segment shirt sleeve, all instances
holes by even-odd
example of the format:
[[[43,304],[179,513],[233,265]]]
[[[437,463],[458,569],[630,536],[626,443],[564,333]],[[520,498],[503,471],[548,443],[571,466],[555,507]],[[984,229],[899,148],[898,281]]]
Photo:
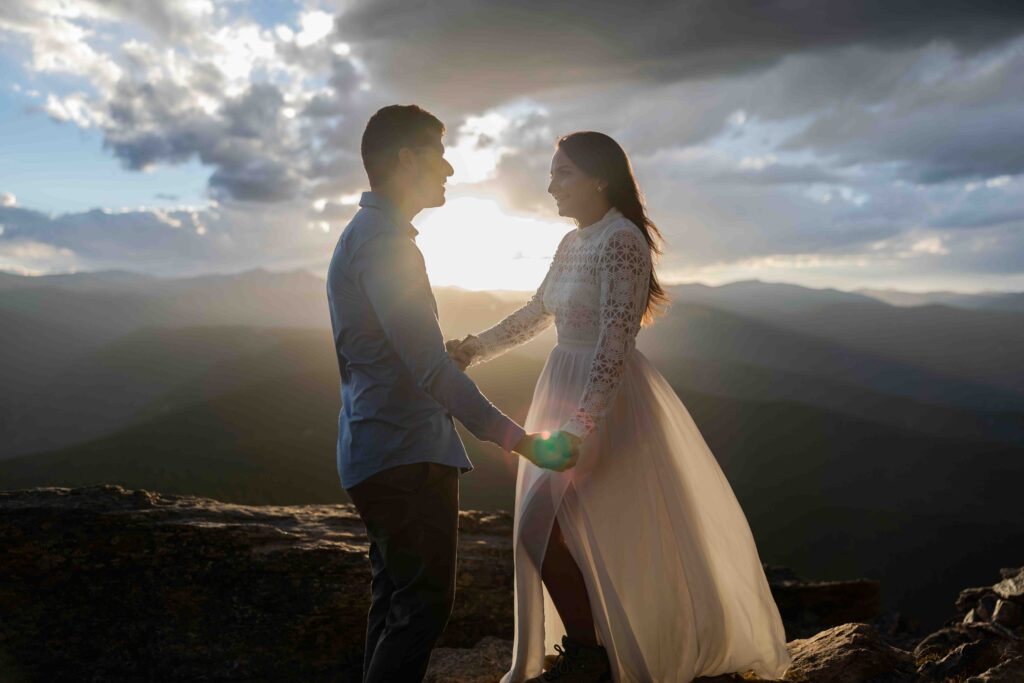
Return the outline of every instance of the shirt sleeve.
[[[458,367],[445,350],[422,255],[411,239],[403,236],[377,235],[361,247],[353,262],[354,272],[376,315],[389,344],[420,387],[457,419],[477,438],[496,443],[510,452],[526,432],[485,398],[476,386]]]
[[[650,250],[644,239],[636,230],[617,230],[607,239],[598,262],[600,290],[600,312],[599,333],[594,356],[576,414],[562,426],[562,430],[584,438],[593,431],[611,405],[621,381],[627,354],[635,344],[647,303],[651,267]]]
[[[545,291],[554,271],[559,264],[563,246],[568,238],[568,233],[559,245],[548,271],[544,279],[529,302],[490,328],[475,335],[481,344],[481,351],[471,360],[470,367],[483,363],[499,356],[517,346],[528,342],[550,326],[554,320],[554,314],[545,308],[543,302]]]

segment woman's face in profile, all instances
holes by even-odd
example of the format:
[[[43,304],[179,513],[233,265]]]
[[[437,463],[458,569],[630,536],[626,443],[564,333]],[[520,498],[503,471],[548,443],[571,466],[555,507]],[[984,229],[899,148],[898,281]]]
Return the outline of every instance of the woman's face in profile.
[[[558,149],[552,158],[550,172],[550,182],[547,190],[555,200],[559,215],[571,218],[578,218],[593,213],[588,209],[599,202],[601,196],[597,188],[602,182],[598,179],[590,176],[577,167],[562,150]]]

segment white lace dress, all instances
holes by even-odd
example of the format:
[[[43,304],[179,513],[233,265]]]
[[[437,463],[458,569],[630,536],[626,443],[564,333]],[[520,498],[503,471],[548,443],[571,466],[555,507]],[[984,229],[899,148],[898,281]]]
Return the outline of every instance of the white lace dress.
[[[516,683],[541,672],[544,652],[551,652],[566,631],[541,580],[540,568],[554,519],[558,520],[568,547],[584,575],[600,643],[607,648],[615,682],[686,683],[696,677],[751,670],[766,678],[780,678],[790,663],[783,629],[746,518],[720,468],[688,412],[664,378],[634,346],[646,302],[651,264],[649,249],[639,229],[614,208],[596,224],[570,232],[560,244],[547,275],[531,302],[479,336],[484,348],[473,364],[491,359],[532,338],[555,321],[559,338],[538,380],[525,426],[528,431],[565,429],[585,438],[578,466],[560,474],[519,460],[514,527],[515,587],[515,640],[512,665],[501,683]]]

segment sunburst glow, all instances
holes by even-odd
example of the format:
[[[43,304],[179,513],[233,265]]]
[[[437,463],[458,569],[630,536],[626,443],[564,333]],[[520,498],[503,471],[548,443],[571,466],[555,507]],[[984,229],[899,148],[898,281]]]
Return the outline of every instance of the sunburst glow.
[[[473,290],[534,290],[542,281],[558,243],[572,226],[562,221],[546,221],[506,214],[496,201],[466,197],[453,200],[443,207],[431,211],[416,223],[420,232],[417,243],[424,255],[432,285],[438,286],[456,286]]]

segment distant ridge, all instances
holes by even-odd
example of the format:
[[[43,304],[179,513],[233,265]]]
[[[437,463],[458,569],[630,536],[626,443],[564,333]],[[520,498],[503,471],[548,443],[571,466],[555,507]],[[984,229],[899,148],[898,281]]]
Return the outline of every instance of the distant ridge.
[[[705,300],[711,291],[727,299],[750,296],[788,297],[801,303],[876,302],[903,307],[937,304],[976,309],[1024,311],[1024,292],[991,290],[969,293],[944,290],[913,292],[890,288],[858,288],[854,290],[844,290],[830,287],[818,288],[786,282],[769,282],[754,278],[717,285],[708,285],[697,282],[685,282],[669,285],[669,290],[683,294],[694,292],[702,293]],[[163,277],[123,269],[39,275],[24,275],[0,270],[0,290],[42,287],[104,289],[145,284],[167,287],[214,285],[240,279],[253,282],[313,281],[323,283],[325,278],[306,269],[274,270],[259,267],[231,273],[214,273],[176,277]],[[437,289],[490,294],[504,301],[529,298],[533,291],[500,290],[476,291],[455,286],[437,287]]]
[[[49,288],[72,288],[80,290],[113,289],[151,283],[158,280],[153,276],[122,270],[87,272],[29,276],[0,271],[0,292],[6,290],[44,287]]]
[[[1006,311],[1024,313],[1024,292],[1006,292],[992,291],[969,294],[949,291],[938,291],[918,293],[889,289],[858,289],[859,292],[894,306],[907,307],[931,305],[943,305],[971,309]]]

